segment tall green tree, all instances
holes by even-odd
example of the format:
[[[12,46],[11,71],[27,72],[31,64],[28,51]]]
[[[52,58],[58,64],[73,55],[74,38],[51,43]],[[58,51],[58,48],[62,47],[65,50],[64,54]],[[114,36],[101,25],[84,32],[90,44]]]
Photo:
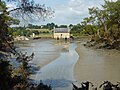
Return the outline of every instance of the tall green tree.
[[[94,31],[94,27],[93,29],[94,26],[98,28],[95,29],[97,29],[94,33],[93,32],[94,36],[98,37],[100,41],[104,42],[108,45],[114,47],[120,47],[119,45],[120,43],[120,0],[118,0],[114,2],[106,0],[105,0],[105,4],[103,6],[102,4],[102,9],[101,9],[97,7],[89,8],[89,11],[90,17],[85,18],[83,21],[85,27],[87,27],[89,28],[85,28],[87,29],[85,30],[90,32],[92,31],[90,30]],[[89,24],[89,27],[88,26]],[[91,27],[91,30],[90,29]]]

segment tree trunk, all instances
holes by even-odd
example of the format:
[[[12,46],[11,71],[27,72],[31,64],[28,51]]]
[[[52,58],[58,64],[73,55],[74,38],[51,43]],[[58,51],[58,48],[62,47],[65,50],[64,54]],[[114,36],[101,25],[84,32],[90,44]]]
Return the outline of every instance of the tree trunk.
[[[100,30],[98,28],[97,33],[98,37],[101,39],[102,38],[100,34]]]

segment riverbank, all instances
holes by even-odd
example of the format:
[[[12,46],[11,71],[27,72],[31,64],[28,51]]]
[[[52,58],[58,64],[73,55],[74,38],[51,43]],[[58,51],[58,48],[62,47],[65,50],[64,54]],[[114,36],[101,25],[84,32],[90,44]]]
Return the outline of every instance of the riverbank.
[[[120,59],[119,61],[120,57],[120,52],[115,50],[110,50],[100,49],[86,48],[82,43],[78,42],[78,48],[77,46],[76,50],[80,57],[79,58],[75,66],[74,70],[74,74],[77,81],[82,82],[86,81],[90,81],[96,85],[96,86],[100,85],[103,81],[107,80],[112,82],[115,83],[120,81]],[[80,42],[84,42],[83,40]]]

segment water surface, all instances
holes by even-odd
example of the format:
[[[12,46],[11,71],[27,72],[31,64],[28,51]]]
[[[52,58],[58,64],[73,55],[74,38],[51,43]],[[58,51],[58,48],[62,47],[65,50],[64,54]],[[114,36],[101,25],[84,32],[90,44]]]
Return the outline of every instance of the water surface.
[[[44,66],[38,71],[37,72],[36,74],[32,75],[31,76],[32,79],[36,80],[36,82],[39,82],[41,80],[46,84],[50,84],[52,86],[53,90],[72,90],[72,82],[77,81],[74,78],[74,71],[73,73],[75,63],[76,63],[79,57],[76,51],[75,52],[75,48],[78,46],[74,43],[62,42],[55,41],[53,40],[49,40],[49,41],[36,42],[32,42],[30,45],[30,47],[24,47],[20,48],[28,52],[35,52],[35,56],[34,60],[30,63],[35,63],[33,64],[39,65],[46,60],[50,59],[49,58],[54,56],[56,54],[60,54],[58,58],[54,60],[53,60],[48,64]],[[47,57],[48,59],[46,59]]]

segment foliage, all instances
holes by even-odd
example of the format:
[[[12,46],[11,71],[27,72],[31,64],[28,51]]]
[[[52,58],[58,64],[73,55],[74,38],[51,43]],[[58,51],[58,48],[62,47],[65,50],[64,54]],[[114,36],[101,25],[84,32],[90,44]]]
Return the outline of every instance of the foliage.
[[[41,26],[30,24],[29,23],[27,27],[31,29],[40,29],[41,27]]]
[[[19,0],[21,1],[14,0],[10,0],[17,3],[16,6],[16,8],[8,11],[10,14],[11,15],[16,18],[20,20],[21,21],[29,21],[33,22],[33,20],[38,20],[36,21],[43,19],[41,20],[45,20],[47,18],[51,18],[54,12],[50,7],[46,7],[45,4],[41,5],[40,4],[36,4],[34,0]]]
[[[70,24],[69,27],[71,29],[72,29],[74,25]]]
[[[57,26],[60,28],[67,28],[67,25],[59,25],[61,26]]]
[[[11,48],[10,43],[14,41],[13,40],[11,36],[10,36],[8,32],[9,26],[9,25],[14,24],[15,19],[14,19],[9,16],[7,11],[5,10],[7,10],[6,5],[4,2],[0,1],[0,51],[5,52],[10,52],[11,50]]]
[[[45,25],[39,25],[41,26],[37,25],[28,24],[28,28],[33,29],[47,29],[52,30],[55,26],[57,28],[59,26],[54,23],[48,23]]]
[[[37,35],[39,35],[39,31],[37,30],[33,30],[35,31],[31,31]]]
[[[78,36],[76,37],[80,36],[80,35],[83,30],[83,26],[79,24],[75,25],[71,25],[73,26],[69,25],[70,29],[71,27],[70,33],[74,35],[72,36]]]
[[[11,85],[13,84],[10,84],[12,79],[11,76],[12,71],[11,66],[9,63],[9,61],[3,60],[1,58],[0,63],[0,73],[1,71],[0,76],[0,82],[1,80],[0,85],[0,90],[9,90],[9,88],[13,87]]]
[[[8,31],[9,35],[11,35],[15,37],[16,36],[20,36],[18,35],[23,36],[27,36],[27,37],[31,35],[32,33],[32,31],[25,29],[27,28],[21,27],[12,27],[14,28],[9,28]]]
[[[85,18],[82,23],[84,25],[84,29],[86,33],[87,31],[87,34],[92,35],[93,35],[93,36],[92,40],[96,41],[96,40],[101,42],[104,43],[111,48],[120,48],[120,6],[119,8],[120,4],[120,0],[115,1],[117,2],[105,1],[105,3],[106,4],[102,5],[102,9],[93,7],[94,8],[89,8],[89,11],[90,17]],[[97,39],[95,38],[99,38],[99,40]]]
[[[53,23],[49,23],[46,25],[49,30],[52,30],[56,25]]]
[[[39,20],[41,19],[45,19],[50,16],[54,13],[51,8],[45,7],[45,5],[34,4],[36,3],[32,0],[33,1],[27,0],[18,0],[20,1],[15,0],[11,0],[3,1],[5,0],[0,0],[0,90],[17,90],[15,89],[22,90],[26,90],[29,85],[28,81],[29,77],[29,67],[30,69],[28,62],[33,59],[34,54],[27,56],[26,54],[22,54],[16,51],[14,45],[14,43],[12,35],[17,35],[19,34],[26,35],[27,32],[26,31],[24,28],[13,28],[15,29],[10,28],[10,25],[16,24],[20,24],[18,23],[20,22],[12,17],[19,18],[20,21],[23,20],[25,21],[27,18],[28,22],[29,20],[34,18]],[[10,64],[11,60],[11,54],[15,56],[17,61],[19,61],[20,66],[16,69]],[[6,2],[8,2],[8,1],[17,3],[16,7],[15,8],[11,10],[6,6]],[[12,15],[13,17],[10,16]]]
[[[79,87],[72,83],[73,87],[73,90],[96,90],[99,88],[102,88],[102,90],[120,90],[120,85],[119,87],[120,83],[118,81],[117,84],[114,84],[108,81],[104,81],[99,87],[96,87],[93,85],[94,84],[88,81],[85,82],[82,82],[81,85],[81,87]],[[92,88],[93,89],[90,89],[90,84]]]

